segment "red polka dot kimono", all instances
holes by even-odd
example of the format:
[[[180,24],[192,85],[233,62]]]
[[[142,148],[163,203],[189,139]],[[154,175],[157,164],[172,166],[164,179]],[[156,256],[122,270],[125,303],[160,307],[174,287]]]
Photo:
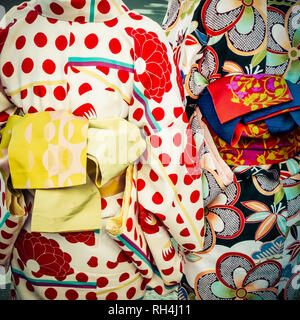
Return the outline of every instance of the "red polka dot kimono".
[[[31,220],[34,203],[34,190],[24,192],[24,215],[14,215],[7,211],[5,196],[5,179],[1,178],[2,197],[0,223],[0,263],[12,271],[13,299],[143,299],[147,285],[160,294],[165,294],[175,289],[182,276],[181,260],[173,246],[172,237],[184,250],[198,251],[202,249],[204,232],[202,180],[200,163],[210,169],[216,180],[224,188],[216,172],[211,155],[205,148],[205,141],[200,156],[197,152],[184,109],[180,76],[174,64],[171,50],[160,27],[149,19],[129,10],[121,0],[64,0],[60,1],[44,0],[31,0],[11,9],[2,21],[0,36],[0,72],[3,91],[1,98],[1,120],[3,127],[10,115],[20,109],[24,114],[65,109],[77,116],[92,119],[124,118],[141,129],[147,143],[147,148],[140,160],[127,168],[125,192],[101,198],[102,229],[80,232],[48,233],[31,232]],[[121,211],[126,213],[121,232],[113,233],[109,228],[113,218],[117,217]],[[8,164],[1,158],[2,169]]]

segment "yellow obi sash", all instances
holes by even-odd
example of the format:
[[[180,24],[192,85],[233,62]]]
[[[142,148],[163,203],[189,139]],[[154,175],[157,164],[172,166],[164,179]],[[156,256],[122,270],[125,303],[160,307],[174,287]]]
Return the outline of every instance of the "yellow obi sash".
[[[86,183],[86,151],[87,145],[88,123],[87,119],[77,117],[66,111],[60,111],[43,112],[31,114],[27,114],[23,117],[17,116],[11,116],[18,119],[12,129],[11,137],[8,148],[8,155],[10,171],[14,189],[34,189],[59,188],[78,185]]]
[[[135,125],[121,118],[112,118],[114,119],[98,120],[90,120],[88,134],[88,139],[87,152],[90,159],[95,159],[99,165],[101,173],[101,179],[102,185],[105,185],[111,178],[116,176],[127,168],[129,164],[134,162],[146,149],[146,143],[141,137],[139,128]]]
[[[96,230],[101,229],[101,196],[108,196],[124,191],[123,173],[128,165],[133,162],[144,152],[146,145],[140,134],[138,127],[120,118],[104,120],[93,120],[89,121],[75,116],[66,111],[52,111],[26,115],[23,117],[13,116],[8,120],[7,132],[4,131],[2,136],[7,138],[1,141],[2,148],[8,147],[8,157],[13,189],[36,189],[33,209],[31,226],[32,232],[66,232]],[[114,152],[116,153],[116,157],[112,158]]]

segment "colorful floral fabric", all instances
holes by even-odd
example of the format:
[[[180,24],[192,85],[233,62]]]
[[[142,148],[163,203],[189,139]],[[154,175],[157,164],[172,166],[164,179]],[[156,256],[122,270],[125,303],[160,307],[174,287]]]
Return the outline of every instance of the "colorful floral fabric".
[[[143,299],[147,285],[160,294],[165,294],[175,289],[182,275],[181,261],[170,240],[172,236],[185,250],[198,251],[203,248],[204,227],[203,204],[203,179],[201,162],[182,102],[182,92],[177,86],[179,74],[173,60],[173,55],[163,30],[149,19],[128,9],[121,0],[72,1],[68,0],[31,0],[11,9],[2,22],[0,56],[0,74],[5,96],[11,101],[17,112],[21,110],[24,114],[55,110],[65,110],[90,121],[123,118],[138,126],[147,143],[147,148],[142,158],[127,169],[125,189],[115,194],[101,194],[101,230],[54,233],[31,232],[31,222],[35,196],[32,190],[24,190],[25,205],[21,215],[14,215],[6,209],[4,195],[1,209],[0,226],[1,263],[12,270],[13,298],[22,299],[112,299]],[[217,173],[209,152],[205,152],[205,166],[218,178]],[[8,108],[2,110],[0,117],[4,124],[11,113],[10,104]],[[1,183],[2,196],[5,192],[6,175]],[[149,235],[148,224],[156,226]],[[120,177],[120,186],[125,183]],[[221,185],[219,192],[226,186]],[[203,139],[203,151],[206,145]]]
[[[197,253],[185,253],[186,260],[184,266],[185,277],[179,290],[179,299],[220,300],[260,300],[299,299],[297,286],[291,284],[292,280],[300,275],[296,267],[299,263],[299,185],[299,156],[276,165],[260,166],[238,166],[233,168],[237,180],[233,183],[206,208],[205,215],[207,224],[204,250]]]
[[[184,278],[178,291],[179,299],[200,300],[239,300],[243,299],[274,300],[281,299],[290,300],[299,299],[299,232],[300,191],[299,172],[299,126],[295,126],[285,133],[271,135],[265,120],[266,113],[259,119],[254,112],[243,115],[243,129],[237,144],[233,147],[221,138],[222,128],[215,132],[207,125],[223,160],[230,164],[235,174],[235,181],[229,186],[211,203],[205,207],[206,230],[205,237],[205,249],[196,253],[184,252]],[[207,86],[226,76],[230,77],[266,74],[281,75],[299,88],[299,25],[296,21],[299,11],[300,1],[230,1],[224,0],[182,1],[170,0],[164,27],[178,64],[183,80],[186,98],[186,109],[189,116],[194,119],[195,106]],[[200,125],[193,119],[193,131],[198,133]],[[189,12],[189,19],[181,17],[182,11]],[[203,120],[208,124],[203,111]],[[222,98],[222,88],[218,92]],[[232,131],[226,135],[232,137]],[[266,108],[255,112],[263,112]],[[253,114],[253,121],[249,120]]]
[[[283,161],[285,161],[294,156],[299,150],[300,145],[299,142],[300,134],[299,136],[300,129],[297,125],[295,128],[287,133],[283,133],[274,135],[270,135],[269,130],[268,130],[266,135],[262,135],[254,138],[246,136],[240,138],[239,142],[233,147],[229,144],[228,144],[218,136],[211,130],[212,136],[217,146],[222,158],[230,165],[260,165],[277,163]]]
[[[184,1],[177,5],[175,1],[170,1],[169,10],[166,16],[164,27],[178,64],[183,79],[187,101],[187,114],[191,116],[200,96],[208,85],[213,85],[216,79],[225,82],[227,77],[259,77],[263,74],[282,75],[285,79],[293,82],[297,87],[299,82],[298,64],[300,57],[300,52],[298,46],[294,46],[297,42],[299,28],[295,22],[299,6],[299,1],[264,2],[258,1],[236,1],[208,0],[199,2],[197,6],[188,1]],[[277,161],[284,161],[299,151],[297,132],[295,126],[291,126],[289,132],[290,146],[276,145],[278,139],[267,141],[267,147],[261,142],[246,136],[250,128],[238,126],[237,135],[233,140],[225,140],[216,132],[212,132],[218,149],[228,164],[234,165],[270,163]],[[187,8],[191,9],[189,19],[169,20],[170,16],[180,16],[180,11]],[[253,120],[262,121],[258,124],[252,124],[252,131],[254,125],[260,126],[266,118],[265,113],[259,120],[255,115]],[[244,115],[247,124],[253,113],[248,113]],[[254,156],[257,148],[262,149],[269,149]],[[274,128],[268,119],[267,122],[274,132]],[[226,117],[230,112],[226,111],[222,117]],[[257,126],[255,132],[262,132]],[[230,147],[231,142],[235,144],[235,148]],[[288,51],[290,55],[286,58]],[[245,136],[245,139],[238,139]],[[251,161],[247,162],[250,156]],[[292,45],[287,44],[292,41]],[[280,56],[282,60],[279,64]],[[258,111],[268,109],[264,108]]]
[[[271,106],[268,108],[258,110],[230,120],[223,123],[221,123],[217,113],[213,99],[208,89],[206,88],[198,101],[198,105],[205,119],[215,134],[231,146],[235,146],[239,142],[241,137],[256,138],[261,138],[266,139],[271,138],[270,134],[274,135],[279,133],[292,131],[300,123],[296,115],[300,112],[299,108],[300,100],[300,96],[298,86],[289,82],[288,84],[293,96],[293,100],[289,102]],[[280,123],[281,119],[284,119],[284,123]],[[222,86],[219,86],[219,90],[222,91]],[[214,84],[220,82],[217,79]]]
[[[291,93],[285,80],[281,75],[263,75],[237,75],[224,77],[213,82],[208,85],[207,89],[211,94],[218,117],[221,123],[224,123],[242,115],[258,110],[287,102],[293,100]],[[224,88],[221,92],[220,88]]]
[[[206,85],[216,79],[228,74],[257,74],[261,73],[272,74],[282,74],[286,79],[295,83],[299,82],[299,26],[296,21],[299,5],[299,1],[294,0],[290,1],[240,1],[211,0],[207,1],[174,1],[170,2],[164,25],[170,43],[176,53],[185,84],[186,94],[194,99],[198,97]],[[189,19],[185,14],[185,19],[182,18],[181,12],[189,12]]]

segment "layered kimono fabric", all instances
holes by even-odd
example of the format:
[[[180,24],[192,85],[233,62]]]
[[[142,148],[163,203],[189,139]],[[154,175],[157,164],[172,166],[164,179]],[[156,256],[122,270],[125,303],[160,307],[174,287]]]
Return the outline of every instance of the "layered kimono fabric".
[[[206,225],[204,250],[197,252],[185,252],[184,272],[185,276],[178,292],[180,299],[186,300],[278,300],[299,300],[300,252],[300,181],[299,164],[300,134],[299,127],[300,99],[300,27],[299,23],[300,1],[295,1],[171,0],[163,25],[174,53],[174,59],[180,70],[183,80],[187,111],[195,137],[201,128],[206,128],[211,135],[221,157],[231,168],[235,174],[235,180],[212,202],[205,207],[205,217]]]
[[[69,300],[84,299],[143,299],[147,286],[161,295],[174,291],[182,278],[182,261],[172,244],[174,240],[183,251],[198,252],[204,249],[204,204],[212,201],[233,181],[231,171],[206,145],[203,135],[197,137],[202,145],[198,152],[184,107],[180,73],[174,63],[172,50],[161,27],[148,18],[128,9],[121,0],[38,0],[33,0],[12,8],[3,19],[0,32],[1,122],[1,163],[0,264],[12,272],[12,299],[65,299]],[[217,192],[210,195],[206,174],[215,185]]]

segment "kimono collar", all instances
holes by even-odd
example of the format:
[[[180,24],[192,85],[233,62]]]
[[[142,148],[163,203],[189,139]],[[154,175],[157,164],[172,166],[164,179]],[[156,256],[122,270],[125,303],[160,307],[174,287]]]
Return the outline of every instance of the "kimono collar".
[[[29,3],[44,16],[51,18],[68,21],[87,22],[101,22],[111,20],[117,17],[127,11],[128,9],[122,0],[33,0]]]

